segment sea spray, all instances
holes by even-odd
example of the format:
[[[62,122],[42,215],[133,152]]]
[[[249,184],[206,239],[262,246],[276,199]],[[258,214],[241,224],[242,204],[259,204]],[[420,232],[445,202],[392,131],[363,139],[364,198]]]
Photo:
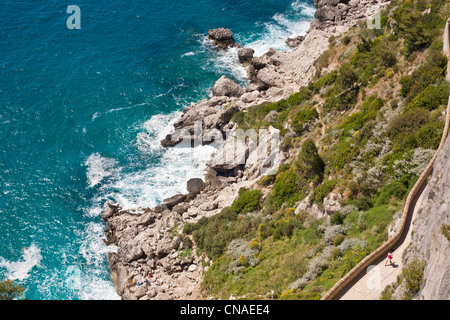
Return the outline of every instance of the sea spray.
[[[5,267],[6,271],[6,277],[11,280],[23,280],[29,277],[32,269],[39,266],[42,259],[41,250],[33,243],[27,248],[23,248],[22,258],[17,261],[9,261],[0,256],[0,269]]]

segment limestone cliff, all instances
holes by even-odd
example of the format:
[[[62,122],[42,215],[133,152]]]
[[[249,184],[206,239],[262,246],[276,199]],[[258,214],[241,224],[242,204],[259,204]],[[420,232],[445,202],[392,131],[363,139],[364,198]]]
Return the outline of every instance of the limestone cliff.
[[[442,227],[450,224],[450,164],[449,160],[450,152],[450,139],[447,139],[443,148],[439,154],[433,169],[433,173],[429,181],[428,187],[424,191],[423,199],[417,216],[412,227],[412,238],[411,243],[404,258],[405,265],[416,259],[425,261],[426,263],[423,275],[424,281],[423,285],[416,297],[420,299],[435,300],[450,299],[450,240],[446,237],[442,231]]]

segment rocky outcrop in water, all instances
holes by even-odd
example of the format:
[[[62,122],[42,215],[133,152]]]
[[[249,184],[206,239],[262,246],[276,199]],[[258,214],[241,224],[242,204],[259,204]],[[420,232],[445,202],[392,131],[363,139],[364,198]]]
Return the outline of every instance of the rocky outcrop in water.
[[[213,43],[215,45],[219,47],[224,49],[235,46],[235,42],[232,31],[230,29],[224,28],[219,28],[217,29],[210,29],[208,32],[208,37]]]

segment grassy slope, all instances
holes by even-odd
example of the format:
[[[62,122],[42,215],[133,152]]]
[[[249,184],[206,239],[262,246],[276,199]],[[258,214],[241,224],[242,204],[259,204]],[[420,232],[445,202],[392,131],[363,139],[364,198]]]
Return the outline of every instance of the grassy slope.
[[[281,130],[283,138],[281,149],[291,155],[289,163],[281,166],[277,175],[264,177],[253,190],[242,190],[234,204],[215,217],[201,219],[197,224],[185,226],[185,234],[191,235],[199,248],[197,253],[213,259],[213,264],[205,274],[203,285],[204,295],[227,299],[231,294],[244,298],[317,299],[358,262],[387,239],[387,229],[396,214],[401,212],[407,193],[438,146],[444,125],[443,115],[449,94],[449,84],[445,81],[446,59],[442,53],[442,32],[450,9],[445,0],[404,1],[394,0],[382,15],[382,30],[368,30],[364,23],[338,38],[330,39],[330,49],[315,62],[318,70],[314,81],[286,100],[251,107],[247,112],[239,112],[232,120],[242,129],[273,126]],[[293,213],[298,202],[310,195],[311,201],[322,207],[324,198],[331,190],[340,194],[342,210],[325,219],[316,220],[304,212]],[[273,110],[279,112],[275,123],[268,123],[265,116]],[[247,245],[236,245],[238,240]]]

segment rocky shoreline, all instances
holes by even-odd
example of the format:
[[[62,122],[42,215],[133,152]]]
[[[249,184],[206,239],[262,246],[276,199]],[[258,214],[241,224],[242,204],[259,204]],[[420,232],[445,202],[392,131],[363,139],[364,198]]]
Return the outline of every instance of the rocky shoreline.
[[[196,222],[202,217],[209,217],[218,213],[233,202],[240,188],[252,186],[268,167],[276,167],[290,157],[289,153],[277,152],[276,157],[260,161],[251,161],[253,153],[244,147],[236,152],[226,152],[235,147],[224,138],[235,136],[235,126],[230,120],[235,113],[264,102],[274,102],[286,98],[308,83],[315,72],[314,62],[328,47],[328,38],[342,33],[377,11],[390,2],[371,0],[314,0],[317,11],[306,35],[286,40],[293,50],[289,52],[283,52],[272,49],[260,57],[254,57],[254,50],[242,47],[235,42],[231,30],[222,28],[209,30],[208,37],[213,44],[225,50],[229,47],[237,47],[239,60],[247,70],[250,82],[246,89],[223,75],[212,88],[210,97],[187,107],[180,118],[174,124],[174,130],[161,141],[162,146],[171,147],[186,141],[195,146],[214,143],[218,150],[208,166],[208,171],[203,179],[192,179],[187,182],[188,194],[179,194],[167,199],[158,207],[142,209],[138,212],[123,210],[118,205],[106,204],[101,218],[106,221],[105,244],[116,247],[115,251],[108,254],[111,273],[117,292],[124,299],[140,300],[157,299],[207,299],[201,295],[200,286],[203,274],[212,263],[207,257],[197,257],[192,239],[182,234],[182,225],[187,222]],[[233,157],[224,162],[224,156],[229,154]],[[269,135],[276,135],[272,127]]]

